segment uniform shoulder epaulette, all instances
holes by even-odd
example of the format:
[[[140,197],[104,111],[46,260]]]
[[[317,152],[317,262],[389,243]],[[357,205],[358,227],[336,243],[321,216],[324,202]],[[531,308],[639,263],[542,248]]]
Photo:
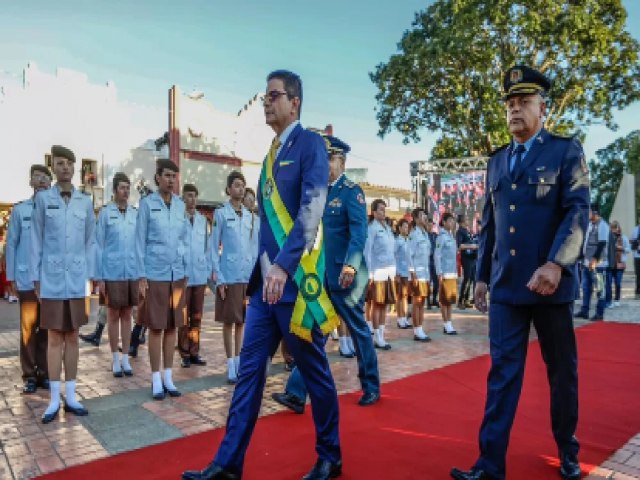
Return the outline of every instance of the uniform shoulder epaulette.
[[[499,152],[509,147],[510,143],[507,143],[495,149],[491,152],[489,153],[489,157],[493,157],[494,156]]]
[[[87,196],[91,196],[91,195],[90,193],[86,191],[82,191],[83,194]]]
[[[561,135],[556,133],[550,132],[549,131],[549,135],[554,138],[564,140],[571,140],[577,137],[578,135],[577,133],[573,135]]]
[[[352,188],[353,188],[359,185],[358,184],[350,179],[345,177],[344,183],[343,183],[345,187]]]

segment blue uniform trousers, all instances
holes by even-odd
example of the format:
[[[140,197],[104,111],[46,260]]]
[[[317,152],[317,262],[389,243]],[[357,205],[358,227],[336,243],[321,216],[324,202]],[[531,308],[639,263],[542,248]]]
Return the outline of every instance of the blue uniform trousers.
[[[241,475],[245,456],[259,412],[266,380],[266,371],[267,363],[283,336],[298,366],[305,378],[311,400],[313,418],[316,430],[316,450],[319,457],[334,463],[341,459],[339,440],[339,415],[337,393],[324,348],[324,336],[316,324],[312,331],[312,342],[307,342],[288,332],[294,304],[293,303],[269,305],[261,300],[261,289],[251,299],[247,309],[245,335],[240,356],[240,367],[239,376],[232,399],[228,416],[225,436],[215,457],[215,463],[230,471]]]
[[[354,299],[350,292],[338,292],[328,290],[329,296],[336,311],[348,328],[355,348],[358,365],[358,375],[364,393],[380,393],[380,379],[378,370],[377,357],[368,327],[364,317],[364,299],[363,295],[358,301]],[[286,392],[304,401],[307,393],[302,374],[295,368],[287,382]]]
[[[596,271],[592,271],[587,268],[583,268],[582,287],[582,302],[581,313],[588,315],[589,312],[591,296],[595,285],[595,278],[596,272],[601,274],[605,284],[607,281],[607,269],[597,266]],[[606,302],[606,285],[603,284],[600,291],[596,293],[597,299],[595,316],[603,319]]]
[[[567,454],[578,454],[579,444],[574,436],[578,418],[577,350],[573,322],[573,304],[518,306],[491,304],[489,312],[491,367],[488,378],[486,407],[479,437],[481,455],[475,466],[500,479],[505,479],[507,446],[522,387],[531,321],[535,326],[543,358],[546,365],[551,395],[551,421],[552,431],[560,452]]]

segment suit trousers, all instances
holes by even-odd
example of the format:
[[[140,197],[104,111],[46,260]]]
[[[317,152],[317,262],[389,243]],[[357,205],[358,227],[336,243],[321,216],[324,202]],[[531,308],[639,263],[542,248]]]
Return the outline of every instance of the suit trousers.
[[[265,386],[267,363],[277,348],[282,336],[286,341],[287,345],[294,357],[297,365],[305,379],[311,401],[313,419],[316,431],[316,450],[319,457],[333,463],[341,459],[339,439],[339,414],[337,393],[324,348],[325,337],[315,323],[312,332],[312,342],[307,342],[289,332],[294,303],[269,305],[262,301],[260,290],[251,299],[247,311],[245,335],[240,355],[240,370],[229,410],[225,435],[215,457],[215,463],[236,474],[242,475],[244,459],[258,416]]]
[[[48,378],[47,355],[48,330],[40,328],[40,304],[33,290],[28,291],[19,291],[18,294],[20,305],[20,321],[21,325],[20,334],[20,359],[23,380],[32,379],[39,377]]]
[[[480,456],[475,466],[500,479],[504,479],[506,474],[506,455],[509,438],[522,387],[531,323],[535,326],[550,385],[551,427],[559,452],[578,455],[579,443],[574,436],[578,418],[578,385],[576,340],[573,325],[573,304],[516,306],[491,303],[489,311],[489,327],[491,366],[488,377],[487,396],[484,417],[479,433]]]
[[[364,393],[380,393],[380,381],[377,358],[370,332],[365,320],[363,311],[364,297],[356,301],[349,292],[328,291],[332,303],[336,311],[348,328],[355,348],[358,365],[358,375]],[[298,370],[294,369],[286,384],[286,392],[296,397],[305,402],[307,393],[303,377]]]

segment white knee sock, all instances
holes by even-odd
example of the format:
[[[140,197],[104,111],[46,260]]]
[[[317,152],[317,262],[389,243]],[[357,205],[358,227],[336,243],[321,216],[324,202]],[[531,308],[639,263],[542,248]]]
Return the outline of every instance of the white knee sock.
[[[349,353],[350,350],[349,350],[347,337],[340,337],[339,340],[339,347],[341,352],[347,354],[345,353]]]
[[[228,379],[237,379],[237,375],[234,358],[227,358]]]
[[[82,408],[82,406],[76,399],[76,380],[65,380],[65,401],[68,406],[75,408]]]
[[[366,321],[367,324],[369,328],[370,332],[374,332],[374,330],[373,325],[371,321]]]
[[[50,402],[44,414],[51,414],[58,410],[60,406],[60,381],[50,381]]]
[[[237,356],[233,358],[235,366],[235,371],[237,376],[239,374],[240,364],[240,358],[241,357]]]
[[[128,353],[124,353],[124,351],[121,355],[122,362],[122,368],[125,370],[132,370],[129,360],[129,356]]]
[[[355,354],[355,349],[352,337],[346,337],[347,339],[347,345],[350,351]]]
[[[122,368],[120,361],[120,355],[118,351],[112,353],[113,359],[112,365],[112,369],[114,373],[121,372]]]
[[[164,386],[169,390],[175,390],[177,389],[173,382],[172,377],[172,369],[170,368],[166,368],[163,372],[163,378]]]
[[[152,390],[154,395],[157,394],[162,393],[163,389],[163,386],[160,373],[159,371],[157,372],[152,372]]]
[[[385,325],[380,325],[379,327],[381,344],[383,345],[387,343],[386,342],[384,338],[385,329]]]

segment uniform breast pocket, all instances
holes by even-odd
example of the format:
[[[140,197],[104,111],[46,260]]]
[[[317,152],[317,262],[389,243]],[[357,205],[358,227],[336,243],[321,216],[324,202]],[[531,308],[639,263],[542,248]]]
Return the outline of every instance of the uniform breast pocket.
[[[86,212],[78,211],[74,211],[73,214],[73,224],[75,228],[79,229],[83,229],[85,228],[86,216]]]
[[[553,200],[554,195],[553,195],[557,188],[558,173],[553,171],[545,172],[536,172],[528,173],[528,184],[535,197],[536,201],[543,202],[549,202]]]
[[[60,209],[47,209],[45,215],[45,234],[49,237],[56,237],[60,232],[62,228],[62,214]]]
[[[72,258],[71,265],[71,271],[76,274],[84,274],[86,265],[84,256],[76,256]]]

